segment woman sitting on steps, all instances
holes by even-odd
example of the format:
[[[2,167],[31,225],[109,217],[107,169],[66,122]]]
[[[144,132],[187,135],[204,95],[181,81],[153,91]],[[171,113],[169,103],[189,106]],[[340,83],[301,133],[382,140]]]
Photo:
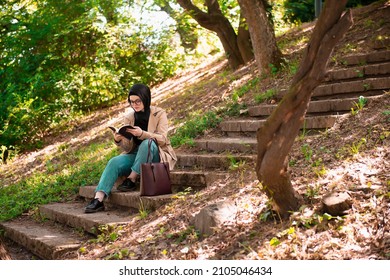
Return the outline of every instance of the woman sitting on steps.
[[[93,213],[105,210],[103,200],[109,196],[114,185],[118,177],[125,176],[128,178],[118,187],[118,191],[132,191],[136,189],[136,181],[139,177],[141,164],[147,162],[148,144],[148,139],[154,138],[158,141],[158,146],[153,142],[151,148],[153,158],[152,161],[157,162],[161,161],[168,162],[171,170],[173,168],[177,160],[175,153],[167,136],[168,132],[168,121],[166,113],[162,108],[151,106],[151,93],[149,87],[143,84],[136,84],[131,87],[128,97],[128,102],[133,110],[125,117],[125,123],[134,127],[134,129],[127,128],[127,132],[130,132],[133,136],[132,140],[135,148],[128,152],[123,153],[110,159],[103,172],[95,192],[94,198],[85,208],[85,213]],[[115,133],[114,136],[115,143],[122,148],[126,148],[126,138],[119,134]],[[159,149],[162,159],[159,158]]]

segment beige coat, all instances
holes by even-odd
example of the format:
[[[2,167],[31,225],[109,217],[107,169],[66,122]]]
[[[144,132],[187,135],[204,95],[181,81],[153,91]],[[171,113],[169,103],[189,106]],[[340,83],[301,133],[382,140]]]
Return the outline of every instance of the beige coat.
[[[143,140],[151,138],[155,138],[157,140],[161,157],[161,161],[168,162],[171,170],[173,169],[176,163],[177,159],[176,155],[174,151],[168,138],[168,130],[169,126],[166,112],[162,108],[151,106],[150,109],[150,114],[147,131],[144,131],[142,135],[137,139]],[[132,109],[125,117],[124,124],[134,125],[135,120],[134,116],[134,112]],[[124,140],[117,144],[125,151],[131,149],[132,143],[126,143]]]

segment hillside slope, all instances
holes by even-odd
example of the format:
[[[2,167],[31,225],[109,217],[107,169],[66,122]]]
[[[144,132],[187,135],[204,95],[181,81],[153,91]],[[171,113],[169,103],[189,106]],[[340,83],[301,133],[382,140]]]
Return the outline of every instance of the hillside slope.
[[[120,237],[114,242],[86,243],[79,255],[79,259],[273,259],[390,259],[390,229],[389,225],[390,203],[390,98],[389,93],[370,103],[356,114],[339,119],[335,127],[323,133],[298,137],[291,153],[290,170],[294,186],[305,198],[305,206],[288,221],[281,221],[273,215],[267,199],[260,189],[253,166],[245,163],[236,165],[226,179],[218,181],[204,190],[194,194],[180,193],[174,201],[148,214],[146,218],[136,218],[119,232]],[[167,109],[170,118],[177,127],[188,113],[217,107],[229,101],[235,90],[257,76],[254,63],[233,72],[228,71],[225,59],[217,58],[206,62],[195,69],[185,72],[153,89],[155,103]],[[23,155],[0,169],[3,186],[19,180],[35,172],[46,172],[45,157],[57,152],[59,147],[69,142],[78,149],[95,142],[110,141],[110,135],[105,133],[107,122],[115,122],[128,104],[124,102],[114,107],[97,112],[87,118],[70,125],[72,129],[62,135],[48,139],[44,149]],[[337,47],[330,66],[336,68],[341,65],[343,56],[353,53],[367,53],[388,47],[390,1],[382,1],[370,6],[354,10],[355,25]],[[212,235],[201,239],[193,227],[194,214],[207,205],[219,201],[230,201],[240,208],[235,219]],[[321,206],[321,198],[332,190],[343,191],[352,196],[353,206],[344,218],[323,216],[319,210]],[[310,35],[314,23],[309,23],[278,38],[287,59],[291,62],[298,61],[305,43]],[[239,101],[249,107],[256,104],[253,96],[270,89],[281,90],[287,88],[293,72],[276,73],[273,77],[262,78],[258,85],[244,94]],[[217,129],[209,132],[204,137],[220,133]],[[279,100],[275,98],[265,102],[273,103]],[[181,146],[180,151],[190,148]],[[321,163],[313,167],[313,162]]]

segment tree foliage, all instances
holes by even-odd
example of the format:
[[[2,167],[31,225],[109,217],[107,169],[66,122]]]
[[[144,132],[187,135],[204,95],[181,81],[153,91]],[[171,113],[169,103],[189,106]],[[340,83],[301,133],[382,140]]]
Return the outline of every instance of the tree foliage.
[[[0,125],[0,145],[22,147],[27,148],[36,146],[50,129],[75,115],[106,106],[124,97],[131,83],[142,82],[153,85],[173,75],[177,67],[178,57],[171,40],[172,36],[167,30],[159,33],[153,33],[149,26],[137,22],[128,10],[132,1],[111,1],[88,0],[84,1],[64,0],[28,1],[14,0],[3,3],[0,9]]]
[[[315,0],[284,0],[283,4],[285,12],[284,13],[283,18],[286,22],[295,23],[309,22],[315,19]],[[367,5],[378,0],[348,0],[346,7],[355,7],[359,5]]]

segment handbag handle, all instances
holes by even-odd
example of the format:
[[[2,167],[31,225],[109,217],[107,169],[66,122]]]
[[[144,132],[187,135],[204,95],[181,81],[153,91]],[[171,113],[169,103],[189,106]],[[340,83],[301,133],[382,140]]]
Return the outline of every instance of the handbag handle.
[[[161,156],[160,149],[159,149],[157,140],[154,138],[149,138],[148,143],[148,150],[147,161],[145,162],[152,162],[151,148],[151,144],[154,142],[156,144],[158,151],[160,160],[161,162]]]

